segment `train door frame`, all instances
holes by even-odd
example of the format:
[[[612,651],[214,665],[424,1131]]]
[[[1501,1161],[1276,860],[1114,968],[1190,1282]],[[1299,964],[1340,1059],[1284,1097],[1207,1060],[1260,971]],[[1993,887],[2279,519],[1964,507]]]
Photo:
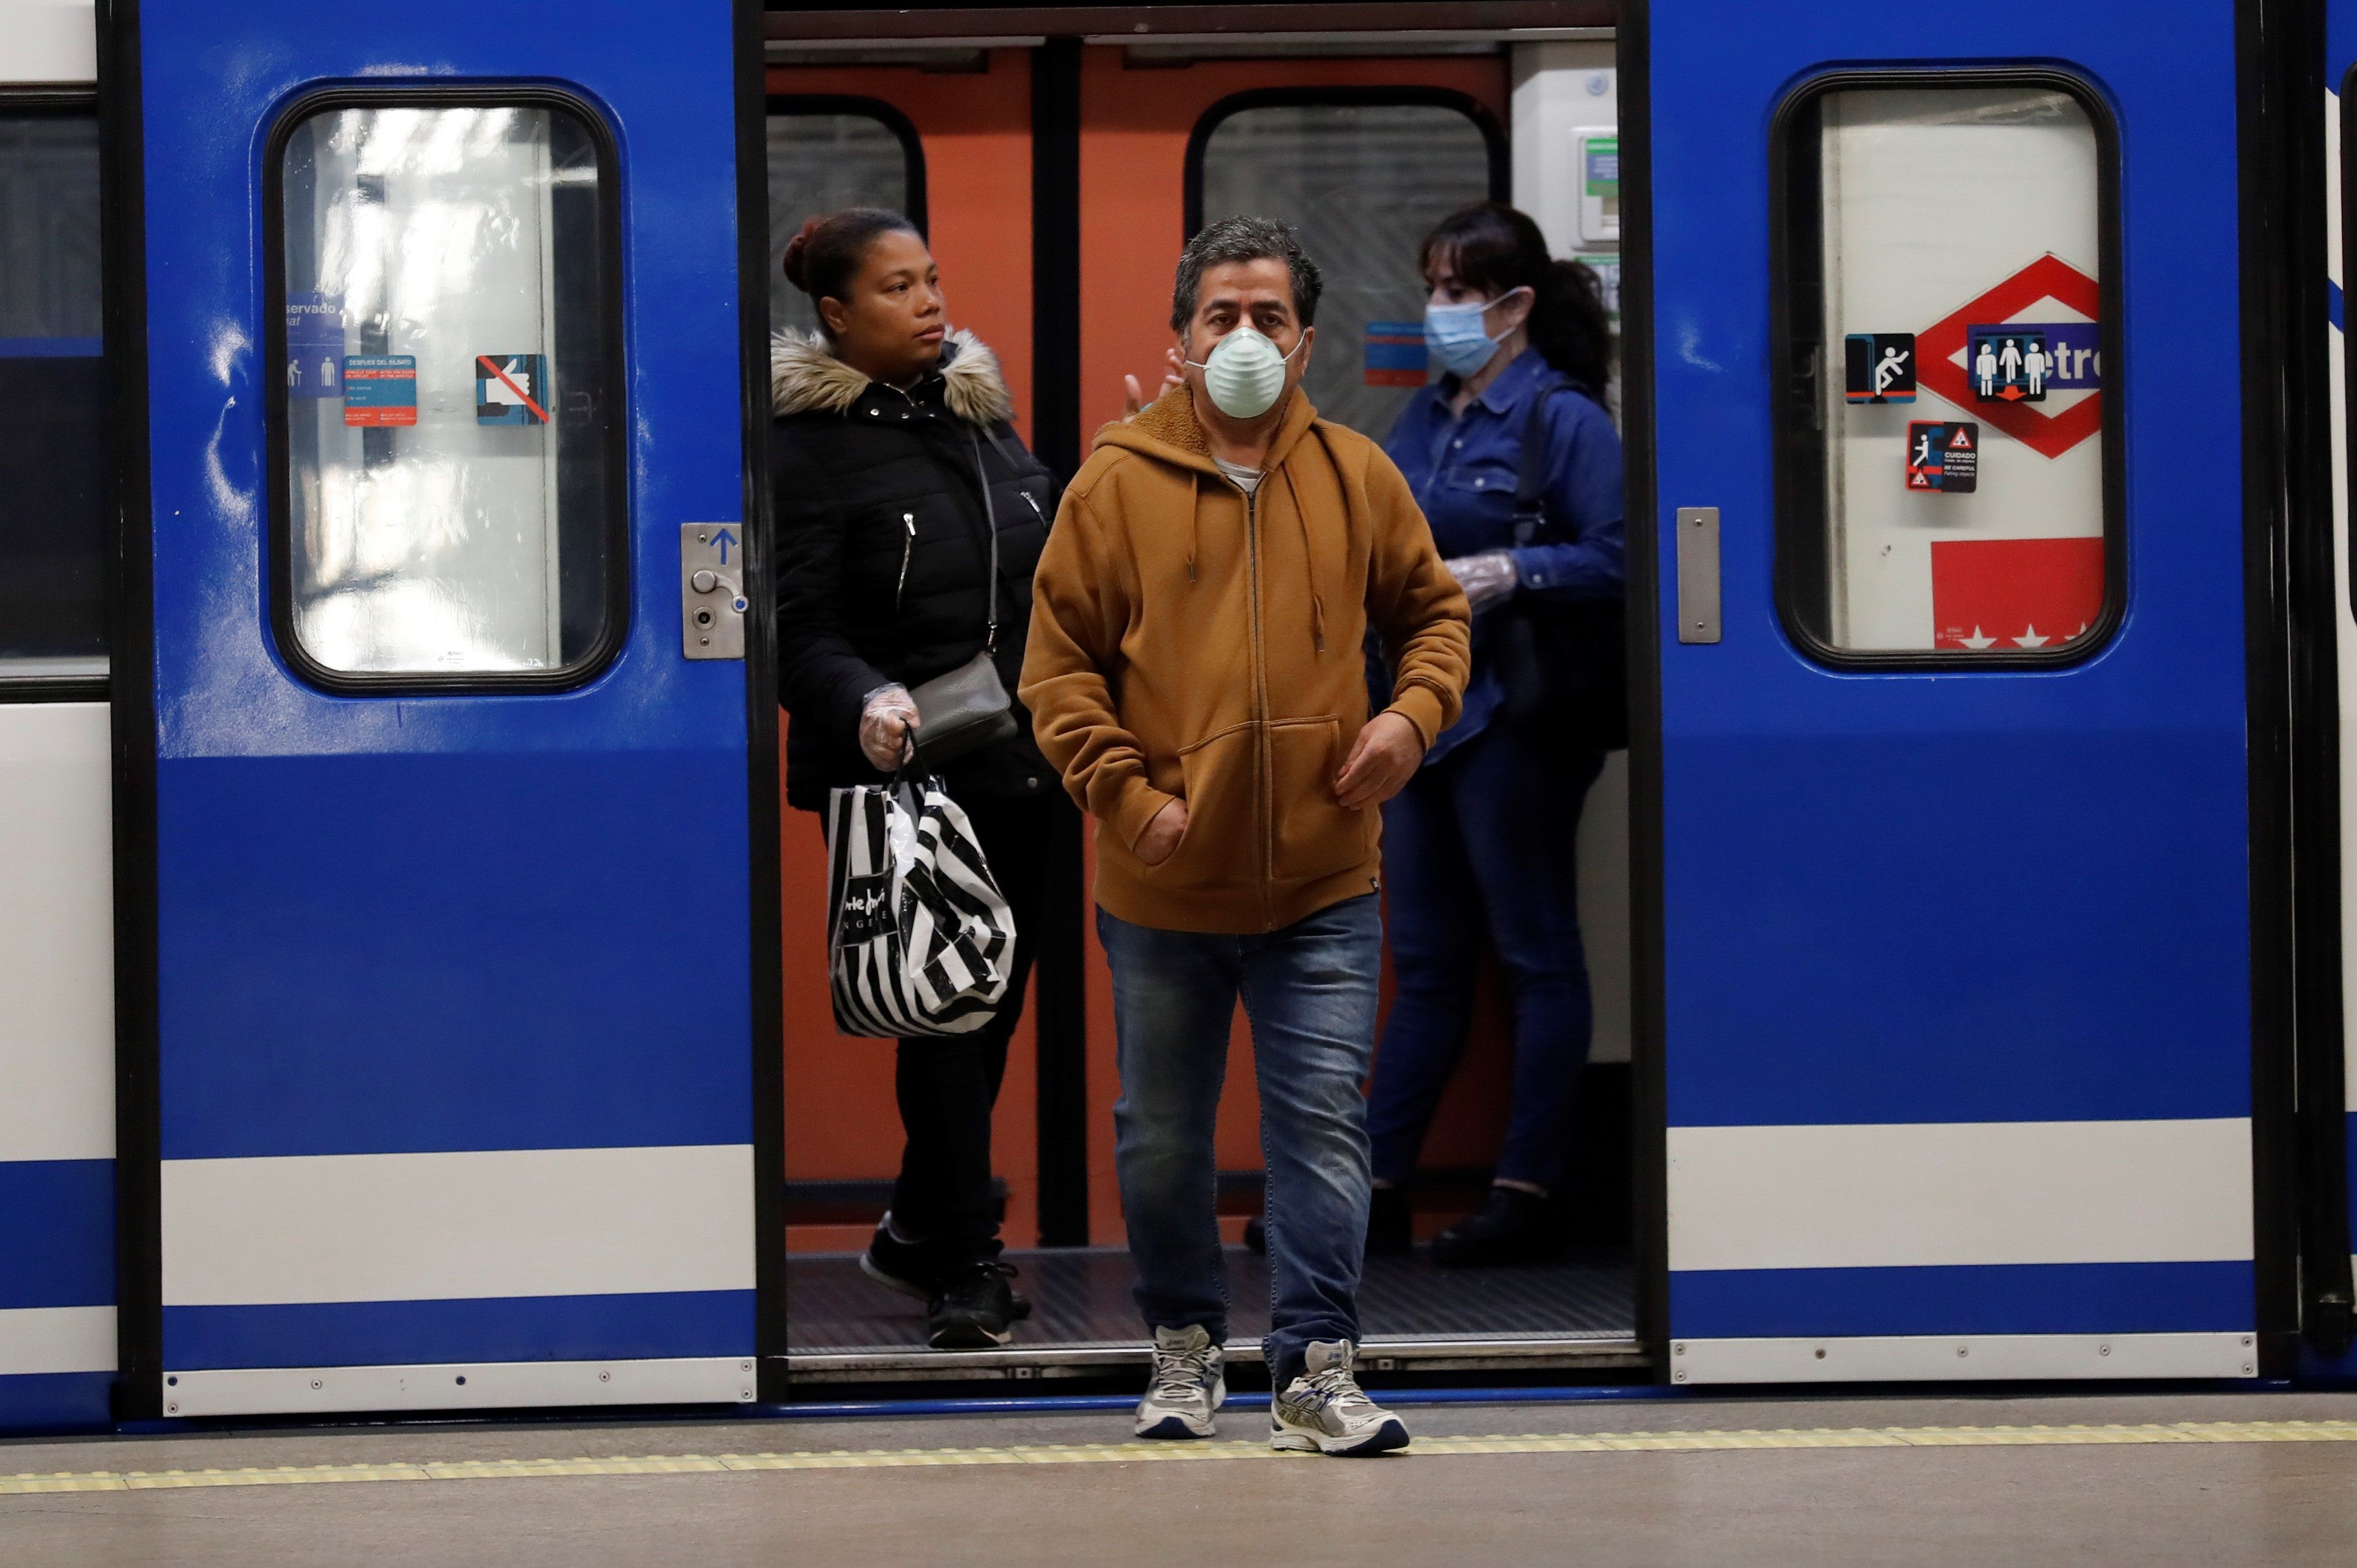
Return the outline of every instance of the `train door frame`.
[[[847,64],[883,65],[953,48],[1025,47],[1031,51],[1033,92],[1033,447],[1050,467],[1069,475],[1083,456],[1081,309],[1055,304],[1078,301],[1082,265],[1081,162],[1083,56],[1092,47],[1201,49],[1206,59],[1256,51],[1256,39],[1274,43],[1266,52],[1407,57],[1449,52],[1453,46],[1609,38],[1614,7],[1598,0],[1512,0],[1464,7],[1437,26],[1428,8],[1399,3],[1332,5],[1250,5],[1131,8],[1097,5],[1008,7],[943,13],[845,8],[771,13],[768,41],[802,67],[839,55]],[[1102,1352],[1055,1352],[1041,1357],[1079,1369],[1102,1359]],[[1615,1339],[1610,1366],[1640,1363],[1633,1341]],[[935,1351],[923,1358],[944,1376],[974,1375]],[[1644,1293],[1645,1219],[1636,1217],[1639,1294]],[[996,1368],[1027,1359],[1010,1350],[974,1354]],[[922,1375],[911,1361],[888,1369],[895,1379]],[[1483,130],[1494,156],[1504,121]],[[1204,125],[1197,124],[1189,164],[1199,161]],[[1043,1083],[1039,1120],[1049,1120]],[[1086,1171],[1088,1187],[1097,1187],[1099,1172]]]

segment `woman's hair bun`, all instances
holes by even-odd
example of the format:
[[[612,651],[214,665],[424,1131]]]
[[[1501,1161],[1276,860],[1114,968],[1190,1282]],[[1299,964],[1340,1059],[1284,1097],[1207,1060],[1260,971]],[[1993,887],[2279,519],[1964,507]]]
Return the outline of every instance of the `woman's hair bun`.
[[[813,300],[826,298],[845,299],[871,244],[880,234],[898,231],[917,232],[913,224],[904,215],[886,209],[854,208],[810,218],[788,244],[780,260],[784,277]]]
[[[805,288],[805,263],[810,242],[814,232],[825,220],[823,216],[809,219],[786,246],[781,263],[784,277],[798,288]]]

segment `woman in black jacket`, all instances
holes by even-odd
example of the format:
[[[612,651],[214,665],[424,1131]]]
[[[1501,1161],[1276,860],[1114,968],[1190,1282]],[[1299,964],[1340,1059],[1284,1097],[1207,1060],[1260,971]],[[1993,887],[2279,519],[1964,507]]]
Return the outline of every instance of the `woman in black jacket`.
[[[967,662],[986,646],[991,620],[989,529],[995,517],[999,554],[994,660],[1010,693],[1023,663],[1032,578],[1054,502],[1049,475],[1013,434],[1011,403],[993,353],[968,333],[948,331],[937,269],[921,238],[900,214],[855,208],[811,221],[785,252],[784,274],[813,298],[823,330],[773,341],[770,458],[779,555],[780,702],[790,715],[787,795],[792,806],[823,812],[832,788],[887,780],[916,714],[909,690]],[[871,1278],[928,1302],[930,1343],[943,1348],[1002,1345],[1026,1304],[1011,1291],[999,1252],[990,1147],[991,1114],[1023,1000],[1051,834],[1077,832],[1078,823],[1018,705],[1017,736],[946,765],[948,791],[970,817],[1017,923],[1012,981],[996,1018],[973,1034],[899,1041],[895,1087],[907,1143],[891,1207],[861,1262]]]

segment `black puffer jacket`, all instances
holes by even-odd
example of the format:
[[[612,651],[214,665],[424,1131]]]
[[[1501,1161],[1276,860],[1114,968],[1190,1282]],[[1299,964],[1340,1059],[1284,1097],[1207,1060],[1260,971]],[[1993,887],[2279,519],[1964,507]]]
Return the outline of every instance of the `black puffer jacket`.
[[[1017,688],[1030,612],[1032,578],[1056,505],[1048,471],[1023,446],[1007,423],[1013,408],[993,353],[966,331],[945,342],[942,370],[908,393],[875,381],[836,359],[820,338],[784,335],[773,341],[771,464],[777,543],[780,703],[789,714],[788,800],[801,809],[823,811],[830,788],[883,780],[857,747],[858,719],[867,695],[895,682],[910,688],[963,665],[985,646],[988,542],[979,472],[986,473],[1000,540],[996,663],[1009,694]],[[952,795],[1021,799],[1050,792],[1056,779],[1033,743],[1029,717],[1017,704],[1018,736],[952,763],[944,770]]]

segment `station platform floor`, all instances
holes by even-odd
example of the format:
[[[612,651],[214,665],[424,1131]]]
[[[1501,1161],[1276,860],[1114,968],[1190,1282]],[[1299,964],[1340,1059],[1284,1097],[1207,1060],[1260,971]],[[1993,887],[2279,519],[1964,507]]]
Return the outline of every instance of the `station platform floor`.
[[[1416,1440],[1406,1453],[1359,1462],[1267,1452],[1264,1410],[1230,1408],[1211,1443],[1135,1444],[1123,1412],[499,1425],[454,1423],[0,1444],[0,1562],[11,1568],[257,1568],[337,1562],[402,1565],[825,1564],[1432,1564],[1490,1563],[1966,1565],[2346,1564],[2357,1556],[2357,1393],[2177,1392],[1789,1399],[1685,1396],[1515,1404],[1401,1405]]]

